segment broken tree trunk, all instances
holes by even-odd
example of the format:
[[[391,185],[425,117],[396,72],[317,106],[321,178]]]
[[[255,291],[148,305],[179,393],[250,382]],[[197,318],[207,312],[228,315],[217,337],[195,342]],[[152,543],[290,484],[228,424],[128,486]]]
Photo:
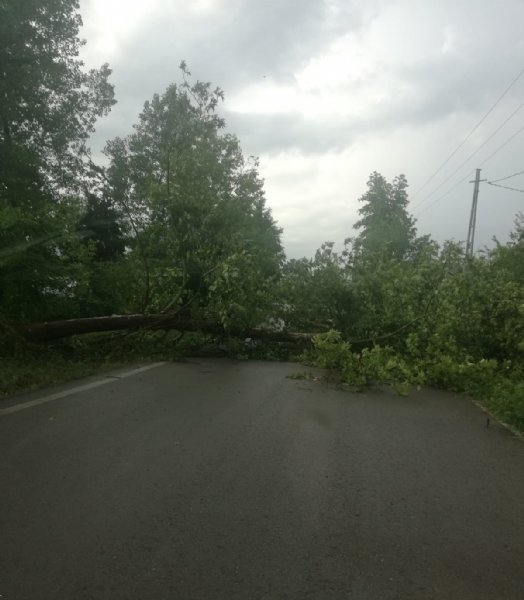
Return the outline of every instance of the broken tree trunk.
[[[150,315],[134,314],[132,315],[118,315],[73,319],[40,323],[18,327],[17,332],[28,341],[35,342],[42,342],[80,334],[124,330],[164,330],[173,329],[179,331],[189,331],[249,338],[265,339],[279,342],[308,343],[315,334],[282,332],[261,328],[251,328],[231,327],[226,330],[218,323],[207,321],[197,321],[173,314],[156,314]]]

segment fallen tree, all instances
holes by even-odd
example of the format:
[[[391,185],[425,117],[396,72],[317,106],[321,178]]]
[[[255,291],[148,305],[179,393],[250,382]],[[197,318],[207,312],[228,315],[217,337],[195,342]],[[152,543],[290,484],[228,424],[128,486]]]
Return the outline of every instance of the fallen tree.
[[[134,331],[139,330],[176,330],[182,332],[201,332],[210,334],[259,339],[265,339],[278,342],[308,343],[315,333],[294,333],[282,331],[274,331],[268,328],[261,327],[253,328],[231,327],[226,329],[218,322],[193,320],[177,314],[133,314],[131,315],[117,315],[63,320],[38,323],[16,327],[16,332],[28,341],[35,342],[43,342],[80,334],[126,330]]]

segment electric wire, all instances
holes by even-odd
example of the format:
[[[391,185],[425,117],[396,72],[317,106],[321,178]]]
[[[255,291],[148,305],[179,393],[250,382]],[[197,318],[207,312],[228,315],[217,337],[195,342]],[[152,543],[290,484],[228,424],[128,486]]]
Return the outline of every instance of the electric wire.
[[[425,212],[456,189],[460,185],[465,181],[469,179],[476,172],[474,170],[470,172],[464,178],[459,180],[455,185],[446,191],[446,192],[439,196],[432,202],[426,206],[421,210],[418,211],[418,217]]]
[[[510,190],[524,193],[524,189],[509,187],[510,186],[505,186],[492,182],[488,182],[490,181],[486,182],[490,185],[501,188]]]
[[[493,183],[503,181],[514,177],[519,175],[524,174],[524,171],[520,171],[512,174],[505,177],[493,180],[487,183]]]
[[[516,137],[523,131],[524,131],[524,125],[519,129],[509,138],[502,144],[491,154],[478,166],[481,167],[492,158],[501,150],[505,147]]]
[[[459,180],[454,186],[438,197],[432,202],[419,211],[418,210],[418,215],[423,213],[452,192],[461,184],[474,174],[475,169],[467,174],[463,179]],[[480,167],[484,166],[492,158],[512,141],[517,136],[524,131],[524,125],[507,139],[479,165]],[[518,172],[506,177],[494,181],[501,181],[524,173],[524,171]],[[524,191],[517,188],[506,188],[516,191]],[[487,182],[503,188],[508,186],[500,186],[493,182]]]
[[[502,128],[524,107],[524,101],[504,120],[502,124],[498,126],[492,134],[478,146],[478,148],[471,153],[457,168],[430,193],[413,207],[413,210],[417,209],[429,199],[434,193],[440,189],[462,169],[486,144],[493,139]]]
[[[496,101],[480,120],[472,129],[450,155],[445,160],[430,177],[426,180],[424,184],[415,191],[411,198],[414,199],[434,178],[465,144],[468,140],[483,123],[501,101],[515,84],[524,74],[524,67],[512,81]]]

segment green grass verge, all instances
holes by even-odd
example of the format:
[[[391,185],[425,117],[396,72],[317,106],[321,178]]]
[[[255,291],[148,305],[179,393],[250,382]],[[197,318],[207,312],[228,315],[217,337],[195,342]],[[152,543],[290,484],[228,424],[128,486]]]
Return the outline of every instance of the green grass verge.
[[[151,360],[176,359],[180,354],[201,343],[195,336],[187,336],[184,346],[176,349],[178,336],[172,335],[166,336],[157,332],[137,333],[128,334],[91,334],[73,337],[53,343],[45,344],[18,344],[0,353],[0,397],[6,397],[91,375],[127,365]]]
[[[219,338],[198,333],[191,333],[138,331],[131,333],[107,333],[76,336],[48,344],[27,344],[10,340],[0,351],[0,398],[7,397],[111,370],[123,366],[157,360],[180,360],[187,357],[228,357],[241,360],[255,359],[278,360],[288,360],[291,356],[290,350],[281,344],[262,342],[245,343],[245,341],[232,338]]]

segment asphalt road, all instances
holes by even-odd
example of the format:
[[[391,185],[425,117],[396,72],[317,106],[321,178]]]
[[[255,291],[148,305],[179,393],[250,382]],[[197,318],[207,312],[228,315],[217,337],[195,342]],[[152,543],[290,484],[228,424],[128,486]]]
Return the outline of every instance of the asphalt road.
[[[83,382],[5,402],[0,405],[0,599],[5,600],[249,600],[253,599],[456,600],[524,600],[524,443],[495,423],[486,429],[486,417],[475,405],[455,395],[426,391],[400,398],[385,392],[353,394],[318,381],[294,380],[285,377],[305,368],[290,364],[196,359],[186,363],[166,364],[122,378],[104,377],[88,380],[92,387],[64,396],[59,394]]]

